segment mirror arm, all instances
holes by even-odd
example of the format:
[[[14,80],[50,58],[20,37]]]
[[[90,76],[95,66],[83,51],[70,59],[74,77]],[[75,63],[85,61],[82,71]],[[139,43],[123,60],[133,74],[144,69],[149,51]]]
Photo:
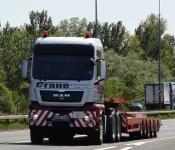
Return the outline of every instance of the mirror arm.
[[[100,83],[98,82],[105,80],[103,79],[98,79],[100,80],[97,80],[93,83],[96,85]]]
[[[96,60],[92,58],[91,57],[91,61],[92,61],[95,66],[96,64]]]

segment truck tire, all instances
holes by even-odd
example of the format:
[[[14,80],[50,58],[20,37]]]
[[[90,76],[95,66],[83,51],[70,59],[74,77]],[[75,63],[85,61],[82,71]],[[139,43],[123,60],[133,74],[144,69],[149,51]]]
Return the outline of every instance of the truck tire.
[[[107,118],[106,127],[105,142],[109,142],[112,143],[116,141],[116,138],[117,134],[116,136],[117,131],[116,133],[117,128],[116,119],[114,115],[113,114],[110,118],[109,115]]]
[[[151,122],[149,123],[150,129],[150,138],[153,138],[153,134],[152,127],[152,123]]]
[[[41,134],[41,132],[40,134],[37,130],[33,129],[30,129],[30,136],[32,144],[41,144],[43,140],[43,138]]]
[[[95,131],[91,134],[89,134],[89,138],[93,143],[97,145],[101,145],[103,143],[104,137],[104,131],[103,118],[99,123],[97,131]]]
[[[146,139],[150,138],[150,128],[148,122],[146,122],[146,133],[145,137]]]
[[[153,137],[156,138],[157,138],[157,132],[158,131],[154,130]]]
[[[70,143],[73,139],[74,135],[73,133],[69,133],[65,134],[65,136],[63,138],[64,141],[69,141]]]
[[[153,137],[156,138],[157,136],[157,125],[155,120],[154,119],[153,126]]]
[[[55,135],[54,137],[54,135],[50,137],[49,138],[49,142],[53,144],[60,143],[64,142],[62,143],[67,142],[71,142],[73,140],[73,136],[75,135],[72,134],[66,134],[61,136]]]
[[[60,142],[58,138],[55,136],[51,136],[49,137],[49,141],[51,144],[55,144],[59,142]]]
[[[144,122],[142,122],[141,127],[141,138],[145,138],[146,136],[146,128]]]
[[[153,138],[153,130],[152,132],[150,128],[150,138]]]
[[[116,118],[116,127],[117,125],[116,132],[116,137],[115,141],[118,142],[121,140],[121,133],[122,135],[121,128],[121,119],[119,115],[117,115]]]

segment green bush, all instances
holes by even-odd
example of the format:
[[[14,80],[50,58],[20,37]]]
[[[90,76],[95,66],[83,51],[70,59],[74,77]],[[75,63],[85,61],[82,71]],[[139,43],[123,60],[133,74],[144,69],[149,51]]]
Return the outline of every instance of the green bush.
[[[21,129],[29,127],[28,126],[28,121],[26,120],[1,120],[0,123],[0,130],[15,129]]]
[[[151,59],[145,60],[141,60],[139,56],[135,53],[134,52],[130,53],[126,56],[122,56],[117,54],[113,51],[109,49],[106,53],[107,69],[107,78],[105,84],[106,93],[106,97],[117,97],[126,96],[127,98],[127,94],[131,95],[132,97],[132,101],[137,102],[143,102],[144,96],[143,98],[144,92],[143,85],[146,83],[156,83],[157,79],[157,61]],[[162,66],[163,70],[162,75],[162,80],[167,81],[172,79],[172,75],[171,75],[169,70],[163,65]]]
[[[7,87],[6,88],[4,84],[0,83],[0,111],[1,113],[10,114],[15,112],[15,109],[13,99],[12,93]]]

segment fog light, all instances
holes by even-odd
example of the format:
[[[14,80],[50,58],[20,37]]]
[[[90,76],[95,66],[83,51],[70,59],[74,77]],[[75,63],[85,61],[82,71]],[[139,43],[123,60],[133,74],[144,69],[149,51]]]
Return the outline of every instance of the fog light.
[[[38,119],[38,115],[36,114],[34,115],[33,116],[33,120],[37,120]]]
[[[85,121],[89,122],[90,119],[89,116],[85,115],[84,117]]]

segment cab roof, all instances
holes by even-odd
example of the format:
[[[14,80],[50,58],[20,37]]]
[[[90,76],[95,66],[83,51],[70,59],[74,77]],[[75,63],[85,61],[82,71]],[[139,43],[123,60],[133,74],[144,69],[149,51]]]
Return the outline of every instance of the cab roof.
[[[83,45],[92,45],[96,47],[96,46],[98,47],[102,47],[102,43],[101,43],[100,39],[96,38],[85,38],[81,37],[83,38],[79,37],[47,37],[45,38],[38,38],[35,43],[36,44],[63,44],[80,45],[78,44]]]

